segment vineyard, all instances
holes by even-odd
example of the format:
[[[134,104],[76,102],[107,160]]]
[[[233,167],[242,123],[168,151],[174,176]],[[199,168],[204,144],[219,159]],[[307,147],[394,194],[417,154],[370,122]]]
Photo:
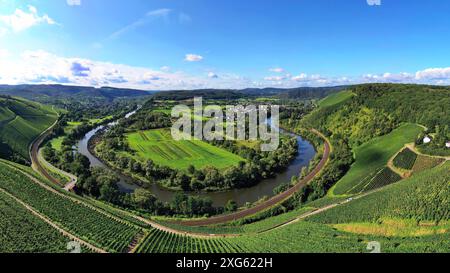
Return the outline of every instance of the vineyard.
[[[405,124],[388,134],[374,139],[360,146],[355,149],[355,162],[345,176],[339,181],[337,183],[332,192],[337,195],[348,194],[357,186],[361,191],[366,186],[360,184],[368,184],[371,179],[380,171],[385,167],[391,157],[392,157],[407,143],[414,141],[422,129],[422,128],[414,124]]]
[[[139,233],[140,229],[122,221],[117,220],[111,216],[86,206],[69,198],[53,192],[44,188],[33,181],[23,174],[11,168],[4,164],[0,163],[0,187],[26,203],[61,227],[82,239],[87,241],[97,246],[112,252],[121,252],[126,250],[135,236]]]
[[[444,159],[436,158],[422,155],[418,155],[418,156],[412,169],[414,173],[415,172],[420,172],[429,169],[433,168],[444,162]]]
[[[392,185],[385,187],[379,191],[341,206],[334,208],[317,215],[310,217],[311,221],[329,224],[336,223],[367,222],[376,222],[380,219],[385,217],[399,219],[413,219],[418,222],[423,221],[431,221],[436,223],[450,219],[450,200],[448,197],[450,194],[450,188],[448,184],[450,180],[450,164],[448,163],[439,167],[422,172]]]
[[[417,158],[417,154],[412,151],[408,148],[404,148],[394,159],[393,162],[396,167],[407,170],[411,170],[412,169]]]
[[[357,194],[377,189],[385,186],[399,181],[402,179],[401,176],[396,173],[389,168],[388,167],[384,167],[370,174],[363,179],[358,185],[347,193],[353,194]]]
[[[239,246],[228,242],[224,239],[203,239],[190,237],[167,232],[155,229],[152,229],[141,244],[139,246],[137,250],[138,253],[241,253],[246,251]]]
[[[402,179],[397,173],[393,172],[390,168],[386,167],[384,168],[383,168],[381,172],[378,173],[364,189],[364,193],[365,192],[377,189],[388,185],[399,181]]]
[[[32,253],[41,252],[45,253],[56,252],[65,252],[67,243],[70,241],[69,238],[65,237],[52,227],[31,213],[24,207],[6,194],[0,191],[0,227],[1,233],[0,240],[0,253],[9,253],[13,252]]]

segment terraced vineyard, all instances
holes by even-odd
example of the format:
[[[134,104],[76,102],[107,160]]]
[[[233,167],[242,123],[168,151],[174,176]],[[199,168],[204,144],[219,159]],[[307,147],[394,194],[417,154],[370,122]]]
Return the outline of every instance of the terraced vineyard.
[[[66,230],[98,247],[114,252],[121,252],[126,250],[135,236],[139,233],[140,229],[122,221],[117,220],[111,216],[100,212],[73,200],[44,188],[23,174],[0,162],[0,187],[26,203]]]
[[[311,221],[329,224],[336,223],[367,222],[376,223],[380,218],[407,219],[413,219],[419,222],[424,221],[440,222],[450,219],[450,200],[448,197],[450,194],[450,188],[448,184],[450,180],[450,163],[446,163],[445,165],[419,173],[409,178],[384,188],[379,191],[360,199],[355,200],[349,203],[329,210],[317,215],[311,217]]]
[[[171,233],[155,229],[151,230],[137,250],[138,253],[241,253],[246,251],[236,244],[232,244],[223,239],[203,239],[184,236]]]
[[[244,161],[244,159],[232,153],[206,143],[202,141],[194,140],[190,141],[186,140],[178,141],[174,141],[171,136],[170,130],[166,129],[161,129],[157,130],[152,130],[135,132],[127,135],[128,142],[131,148],[137,152],[137,159],[144,161],[149,159],[154,161],[157,164],[179,169],[186,169],[190,164],[199,169],[209,165],[222,169],[234,165],[238,165],[240,161]]]
[[[388,185],[399,181],[403,178],[388,167],[384,167],[381,172],[378,173],[364,189],[363,192],[374,190]]]
[[[0,190],[0,228],[1,232],[0,241],[0,253],[9,252],[36,253],[65,252],[67,244],[71,240],[61,234],[55,229],[36,216],[30,213],[27,209]]]
[[[417,158],[417,154],[412,151],[408,148],[404,148],[394,159],[393,162],[395,166],[406,170],[410,170],[412,169]]]

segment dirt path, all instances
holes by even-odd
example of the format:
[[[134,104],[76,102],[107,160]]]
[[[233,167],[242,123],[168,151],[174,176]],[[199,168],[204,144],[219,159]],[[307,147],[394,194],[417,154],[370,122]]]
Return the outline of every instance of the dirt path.
[[[438,158],[443,159],[447,161],[449,161],[450,160],[450,156],[442,156],[432,155],[424,154],[417,150],[417,149],[414,143],[409,143],[404,146],[410,149],[414,152],[419,155],[426,156],[434,158]]]
[[[102,249],[98,248],[74,235],[68,232],[61,228],[60,227],[45,216],[41,214],[35,210],[30,206],[21,200],[17,198],[3,189],[1,188],[0,187],[0,191],[13,199],[24,207],[31,212],[31,213],[39,218],[57,230],[62,234],[72,240],[77,242],[91,250],[95,252],[101,253],[105,253],[107,252]]]
[[[297,192],[306,185],[310,183],[317,174],[321,171],[328,161],[330,153],[331,146],[325,136],[316,130],[311,130],[325,140],[324,145],[324,150],[322,159],[312,172],[311,172],[294,186],[288,190],[280,194],[275,196],[268,200],[251,208],[240,211],[235,213],[204,219],[197,220],[179,221],[175,221],[174,223],[186,226],[205,226],[209,225],[220,224],[237,220],[257,213],[265,210],[271,207],[284,201],[290,197]]]

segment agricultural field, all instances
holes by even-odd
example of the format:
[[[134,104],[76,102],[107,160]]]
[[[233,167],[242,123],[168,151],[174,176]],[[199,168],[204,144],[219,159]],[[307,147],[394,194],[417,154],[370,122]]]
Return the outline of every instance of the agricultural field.
[[[51,107],[17,98],[5,98],[0,96],[0,155],[7,158],[12,156],[13,153],[18,153],[21,157],[29,159],[28,148],[32,141],[55,122],[57,118],[57,113]]]
[[[417,154],[412,151],[408,148],[404,148],[394,159],[393,162],[396,167],[406,170],[412,170],[412,169],[417,158]]]
[[[354,150],[355,158],[355,162],[347,174],[332,188],[333,194],[338,195],[347,194],[357,187],[361,187],[360,183],[366,183],[379,173],[379,171],[387,164],[389,159],[392,157],[407,143],[413,142],[422,130],[420,126],[413,124],[404,124],[389,134],[376,138],[358,147]]]
[[[0,253],[12,253],[16,252],[25,253],[40,253],[65,252],[67,244],[71,240],[61,234],[51,226],[33,214],[23,206],[5,193],[0,190],[0,226],[3,236],[0,236]]]
[[[236,166],[244,159],[230,152],[198,140],[189,140],[175,141],[173,140],[169,129],[160,129],[156,130],[140,131],[126,135],[131,148],[136,151],[136,159],[144,161],[149,159],[160,165],[166,166],[177,169],[185,169],[192,164],[195,168],[200,169],[208,165],[213,166],[219,169],[223,169],[232,166]]]
[[[424,155],[418,155],[416,160],[412,168],[413,172],[418,173],[416,172],[421,172],[425,170],[433,168],[444,162],[444,159],[426,156]]]
[[[360,183],[355,187],[348,192],[351,194],[357,194],[377,189],[396,182],[400,181],[402,178],[400,175],[393,171],[388,167],[383,167],[376,171],[375,171],[373,175],[369,175]]]
[[[110,215],[82,204],[66,196],[56,193],[45,188],[15,169],[10,167],[6,164],[0,163],[0,187],[26,203],[64,229],[97,246],[112,252],[121,252],[127,249],[135,236],[140,232],[140,228],[120,220],[115,219]]]

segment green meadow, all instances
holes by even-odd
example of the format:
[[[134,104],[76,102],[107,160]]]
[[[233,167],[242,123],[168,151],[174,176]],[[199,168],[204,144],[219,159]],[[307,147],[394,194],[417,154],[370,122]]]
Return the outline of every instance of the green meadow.
[[[340,195],[349,193],[355,187],[374,176],[382,168],[387,165],[388,160],[393,156],[407,143],[414,142],[416,138],[423,129],[419,126],[415,124],[404,124],[387,135],[376,138],[358,147],[354,150],[355,158],[355,162],[349,171],[336,185],[333,189],[333,194]]]
[[[177,169],[186,169],[189,165],[193,165],[196,169],[201,169],[209,165],[219,169],[223,169],[232,166],[237,166],[240,161],[245,161],[244,159],[232,153],[199,140],[185,140],[177,141],[173,140],[169,129],[152,130],[135,132],[126,135],[131,148],[136,151],[136,159],[141,161],[150,160],[157,164]]]
[[[319,102],[319,106],[322,107],[326,107],[338,104],[345,101],[349,99],[355,95],[353,92],[349,91],[342,91],[328,96]]]

